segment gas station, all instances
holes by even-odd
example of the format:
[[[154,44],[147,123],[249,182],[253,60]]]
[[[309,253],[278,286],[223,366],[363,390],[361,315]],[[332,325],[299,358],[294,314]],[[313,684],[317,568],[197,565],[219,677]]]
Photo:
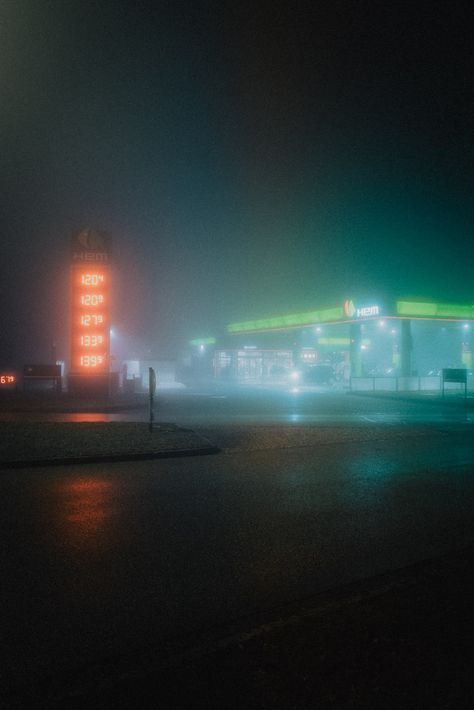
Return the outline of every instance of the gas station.
[[[474,320],[474,305],[409,299],[400,299],[388,305],[374,299],[366,300],[344,299],[339,305],[301,312],[227,324],[225,336],[213,342],[212,351],[207,344],[215,339],[192,340],[195,359],[203,361],[206,351],[208,363],[212,354],[212,374],[218,380],[260,384],[282,381],[291,376],[317,382],[317,378],[311,378],[323,365],[331,369],[335,380],[354,388],[375,388],[375,382],[362,382],[367,379],[376,380],[379,386],[384,379],[386,389],[399,389],[430,388],[435,384],[426,378],[439,378],[443,368],[463,368],[469,373],[473,369],[472,347]]]

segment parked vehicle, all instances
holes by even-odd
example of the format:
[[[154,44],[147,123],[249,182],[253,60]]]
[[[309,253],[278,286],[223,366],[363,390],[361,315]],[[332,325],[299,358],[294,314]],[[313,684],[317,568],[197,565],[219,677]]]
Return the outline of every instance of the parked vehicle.
[[[309,367],[304,374],[304,381],[306,384],[323,385],[332,385],[335,381],[335,375],[334,368],[328,364],[317,364]]]

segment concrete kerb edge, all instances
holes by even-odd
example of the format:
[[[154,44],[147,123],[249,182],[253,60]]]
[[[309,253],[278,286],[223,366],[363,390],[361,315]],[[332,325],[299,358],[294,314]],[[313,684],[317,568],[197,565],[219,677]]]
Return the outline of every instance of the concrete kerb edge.
[[[400,393],[384,392],[346,391],[347,395],[376,399],[386,399],[394,401],[415,402],[420,403],[433,404],[467,409],[474,408],[474,398],[471,394],[465,398],[458,397],[451,399],[451,395],[444,398],[440,395],[421,395],[414,391],[413,395]]]
[[[0,470],[36,467],[62,466],[82,464],[109,463],[150,460],[157,459],[174,458],[211,455],[220,453],[221,449],[215,446],[211,446],[192,449],[185,449],[165,450],[157,452],[150,452],[125,454],[119,454],[71,457],[51,459],[0,461]]]

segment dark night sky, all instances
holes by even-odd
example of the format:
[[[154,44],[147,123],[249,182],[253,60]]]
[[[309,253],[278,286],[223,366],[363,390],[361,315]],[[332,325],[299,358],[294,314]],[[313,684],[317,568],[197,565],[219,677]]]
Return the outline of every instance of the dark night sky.
[[[469,2],[257,2],[113,2],[78,0],[6,0],[0,5],[1,299],[0,365],[47,359],[52,338],[58,340],[58,356],[67,357],[69,235],[87,225],[111,231],[115,244],[118,292],[114,320],[122,332],[162,352],[173,351],[184,339],[213,334],[227,322],[336,304],[351,296],[419,296],[473,303],[473,124],[472,19]]]

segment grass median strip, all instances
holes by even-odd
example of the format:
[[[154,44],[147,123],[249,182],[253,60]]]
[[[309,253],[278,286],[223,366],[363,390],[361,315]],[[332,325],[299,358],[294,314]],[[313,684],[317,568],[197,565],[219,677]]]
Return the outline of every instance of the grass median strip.
[[[4,468],[11,465],[30,464],[37,462],[61,463],[87,461],[98,459],[115,460],[204,453],[214,453],[218,450],[208,440],[192,431],[180,428],[173,424],[157,424],[150,433],[146,422],[82,422],[78,423],[64,422],[30,422],[26,423],[8,422],[0,424],[0,466]]]

